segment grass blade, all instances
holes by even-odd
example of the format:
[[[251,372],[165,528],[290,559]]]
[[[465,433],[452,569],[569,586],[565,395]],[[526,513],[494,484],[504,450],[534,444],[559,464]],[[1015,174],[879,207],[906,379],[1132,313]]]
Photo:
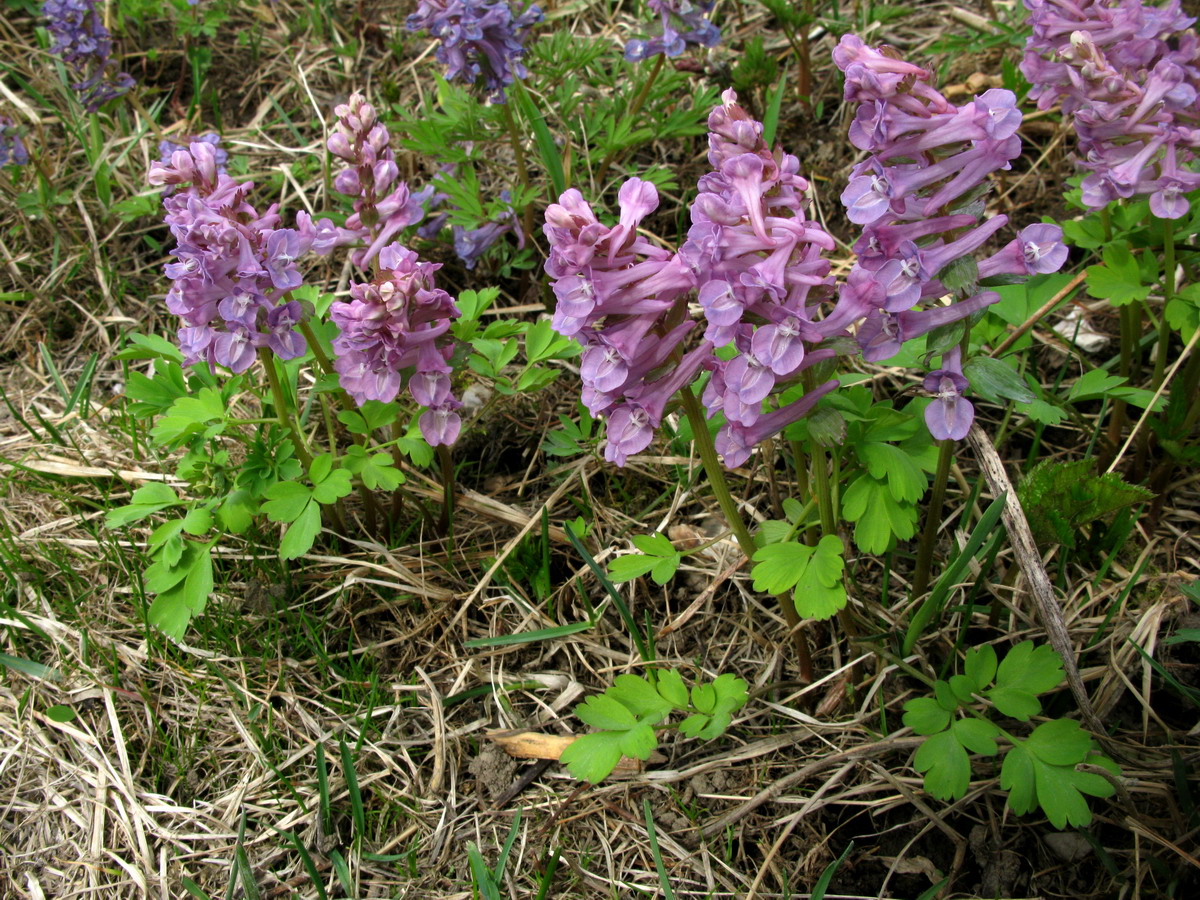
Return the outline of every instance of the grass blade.
[[[517,79],[510,94],[516,98],[523,114],[530,123],[539,155],[554,189],[554,198],[559,197],[567,188],[565,175],[562,164],[562,153],[557,146],[543,118],[526,91],[521,80]]]
[[[653,658],[649,651],[645,637],[632,615],[627,605],[603,570],[587,550],[580,539],[571,528],[566,528],[565,532],[572,545],[585,561],[612,599],[626,625],[642,659],[647,662],[651,662]]]
[[[924,602],[913,616],[903,642],[903,654],[907,655],[933,619],[941,610],[952,588],[960,579],[970,561],[978,554],[984,542],[998,524],[1007,496],[1001,493],[990,505],[976,525],[963,549],[945,570]]]
[[[787,80],[787,68],[785,67],[781,72],[777,85],[767,100],[767,107],[763,119],[763,140],[768,148],[772,148],[780,116],[781,106]]]
[[[663,895],[666,900],[676,900],[672,889],[667,875],[658,843],[656,830],[653,819],[650,801],[647,797],[644,801],[643,806],[651,852],[655,865]]]
[[[495,873],[497,880],[502,879],[509,855],[518,833],[522,815],[521,809],[517,809],[515,813],[513,823],[497,861],[495,869]]]
[[[515,645],[562,637],[588,630],[594,627],[594,622],[581,622],[514,634],[469,640],[462,643],[465,648],[474,649]]]
[[[365,813],[353,757],[351,752],[345,741],[339,738],[339,746],[344,775],[347,785],[347,790],[350,798],[356,837],[365,837],[366,830]]]
[[[814,886],[811,895],[811,900],[824,900],[825,894],[836,871],[852,851],[855,843],[851,841],[839,857],[827,866]]]

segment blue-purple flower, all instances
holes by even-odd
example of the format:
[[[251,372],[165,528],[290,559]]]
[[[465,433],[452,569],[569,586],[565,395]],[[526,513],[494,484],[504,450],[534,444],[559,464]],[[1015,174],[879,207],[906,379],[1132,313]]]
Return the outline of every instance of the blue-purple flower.
[[[680,56],[689,44],[707,47],[715,46],[720,40],[720,31],[707,17],[714,4],[713,0],[704,0],[694,3],[689,0],[646,0],[650,10],[659,15],[659,21],[655,27],[658,33],[648,40],[635,39],[628,42],[623,53],[628,61],[638,61],[660,54],[672,58]]]
[[[9,165],[26,165],[29,161],[29,155],[19,134],[12,120],[7,117],[0,116],[0,168]]]
[[[406,26],[411,32],[425,30],[439,41],[436,59],[448,67],[446,78],[481,86],[493,102],[504,102],[506,89],[517,78],[525,78],[527,72],[521,60],[525,52],[524,43],[530,29],[544,19],[540,6],[530,5],[517,15],[506,0],[420,0],[417,12],[407,17]]]
[[[78,78],[71,86],[77,93],[81,102],[89,112],[94,112],[103,104],[128,92],[134,85],[134,80],[126,73],[116,71],[118,65],[111,59],[112,45],[111,35],[104,25],[94,0],[46,0],[42,8],[53,43],[51,49]]]

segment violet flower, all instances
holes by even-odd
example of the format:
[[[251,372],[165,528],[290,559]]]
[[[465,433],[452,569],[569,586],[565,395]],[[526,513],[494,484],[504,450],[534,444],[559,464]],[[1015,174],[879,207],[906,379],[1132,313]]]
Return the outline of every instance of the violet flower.
[[[350,259],[357,267],[365,269],[372,259],[405,228],[420,222],[424,215],[422,202],[426,195],[413,195],[405,182],[397,180],[399,173],[390,144],[390,132],[361,94],[355,92],[346,103],[334,108],[339,120],[327,141],[328,150],[347,165],[334,178],[334,188],[340,192],[354,198],[354,212],[340,230],[327,218],[314,223],[306,218],[305,226],[317,252],[327,254],[336,247],[362,242],[366,247],[355,250]]]
[[[8,117],[0,116],[0,168],[9,165],[26,165],[29,161],[29,156],[25,146],[12,120]]]
[[[449,333],[451,322],[461,314],[451,296],[434,285],[434,273],[442,266],[418,260],[417,254],[395,242],[378,252],[379,272],[371,282],[350,284],[351,301],[331,304],[330,315],[341,331],[333,343],[341,385],[360,405],[368,400],[392,401],[406,384],[415,402],[427,407],[418,422],[423,435],[431,446],[455,443],[462,426],[457,410],[463,405],[451,395],[450,362],[455,344]]]
[[[525,52],[524,43],[530,29],[544,19],[540,6],[530,5],[517,15],[506,0],[420,0],[417,12],[407,17],[406,26],[411,32],[425,30],[439,41],[436,59],[448,67],[446,78],[481,86],[493,102],[504,103],[506,89],[517,78],[524,78],[528,74],[521,60]]]
[[[854,246],[859,256],[840,293],[847,312],[830,317],[839,323],[854,310],[866,315],[855,335],[866,361],[883,362],[899,352],[904,342],[964,319],[999,300],[999,295],[970,284],[959,287],[955,301],[945,306],[940,299],[952,293],[938,277],[959,259],[973,256],[1008,222],[1005,215],[977,218],[975,211],[992,172],[1008,168],[1022,147],[1016,133],[1022,118],[1010,91],[990,90],[959,107],[949,102],[931,84],[931,73],[896,58],[892,50],[870,48],[854,35],[844,35],[833,57],[846,76],[845,99],[859,103],[850,138],[870,155],[856,167],[842,198],[851,221],[863,226],[863,235]],[[979,277],[1040,274],[1058,271],[1068,255],[1059,226],[1044,224],[1026,227],[1009,245],[976,264]],[[938,392],[930,423],[936,437],[964,436],[973,416],[971,404],[951,397],[951,385],[959,394],[968,387],[961,375],[961,358],[948,354],[936,379],[926,381],[927,389]]]
[[[937,440],[962,440],[968,433],[974,417],[973,406],[963,395],[969,384],[962,371],[961,348],[956,346],[943,355],[942,368],[929,373],[924,380],[924,388],[935,395],[935,399],[925,408],[925,419],[930,433]]]
[[[306,342],[296,329],[305,314],[299,302],[287,299],[287,292],[302,283],[295,261],[311,247],[311,239],[299,231],[282,228],[275,204],[260,213],[245,201],[254,184],[236,182],[224,170],[216,143],[200,139],[151,166],[149,183],[184,189],[164,196],[165,220],[176,240],[175,260],[164,268],[173,283],[167,295],[167,308],[181,319],[179,342],[186,366],[199,362],[223,366],[238,374],[251,367],[260,349],[267,348],[283,360],[299,357],[306,351]]]
[[[1031,95],[1043,110],[1061,102],[1062,114],[1071,116],[1079,142],[1079,166],[1088,172],[1082,183],[1083,204],[1096,209],[1115,199],[1149,195],[1152,213],[1161,218],[1179,219],[1189,211],[1184,195],[1200,186],[1195,164],[1200,145],[1200,40],[1191,28],[1196,20],[1182,14],[1179,0],[1155,8],[1137,0],[1025,0],[1032,28],[1020,69],[1032,85]]]
[[[658,34],[648,40],[635,39],[628,42],[623,53],[627,61],[640,61],[659,54],[672,58],[680,56],[689,44],[707,47],[715,46],[721,40],[720,30],[706,18],[714,4],[714,0],[700,0],[694,3],[690,0],[646,0],[651,12],[658,14],[660,21],[657,26]]]
[[[54,42],[50,51],[58,56],[79,80],[71,85],[88,111],[95,112],[101,105],[128,92],[134,85],[134,80],[127,73],[115,71],[116,63],[111,60],[112,44],[111,35],[104,25],[94,0],[45,0],[41,13],[48,19],[47,27]]]

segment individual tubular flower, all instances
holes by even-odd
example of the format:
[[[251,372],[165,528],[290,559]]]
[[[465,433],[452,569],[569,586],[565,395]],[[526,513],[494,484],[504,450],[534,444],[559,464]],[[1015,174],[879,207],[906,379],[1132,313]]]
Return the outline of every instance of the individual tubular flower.
[[[224,172],[215,142],[198,140],[151,165],[149,183],[179,189],[163,197],[165,220],[176,240],[175,260],[164,267],[173,284],[167,294],[167,308],[181,319],[179,341],[186,365],[207,361],[211,368],[219,364],[239,374],[251,366],[259,350],[265,347],[284,360],[298,357],[306,351],[305,339],[295,330],[305,315],[300,303],[286,297],[302,281],[296,262],[310,248],[311,240],[299,231],[283,228],[275,204],[260,213],[245,200],[254,184],[237,182]]]
[[[1021,67],[1032,86],[1031,95],[1044,110],[1060,102],[1064,115],[1071,115],[1079,143],[1079,166],[1088,171],[1081,188],[1084,205],[1097,209],[1118,198],[1149,196],[1152,212],[1161,218],[1180,218],[1189,211],[1184,194],[1200,186],[1195,164],[1200,144],[1200,40],[1191,28],[1196,20],[1183,14],[1178,0],[1154,8],[1138,0],[1025,0],[1032,28]]]
[[[834,61],[845,74],[845,98],[858,104],[850,140],[869,155],[855,169],[841,198],[851,220],[864,228],[855,248],[859,256],[840,292],[840,307],[866,315],[855,336],[867,361],[884,361],[899,352],[904,342],[962,320],[999,300],[999,294],[978,289],[978,278],[1049,273],[1059,269],[1068,256],[1058,225],[1030,225],[1011,243],[977,264],[971,258],[1007,224],[1007,216],[982,216],[980,201],[992,172],[1008,168],[1022,147],[1016,133],[1022,120],[1013,93],[991,89],[959,107],[949,102],[930,84],[931,73],[897,58],[889,48],[870,49],[855,35],[845,35],[834,53]],[[947,361],[935,385],[941,401],[933,408],[941,417],[937,433],[966,434],[972,412],[968,402],[952,403],[946,385],[959,384],[959,393],[968,385]],[[953,270],[955,291],[942,282]],[[941,298],[954,293],[956,301],[945,306]]]
[[[418,423],[430,446],[455,443],[462,425],[457,411],[462,405],[452,394],[450,361],[455,345],[449,331],[452,321],[461,314],[451,296],[434,285],[434,273],[442,266],[418,260],[417,254],[395,242],[379,251],[379,272],[371,282],[350,284],[351,301],[333,303],[329,314],[341,331],[333,343],[341,385],[360,405],[368,400],[392,401],[405,386],[414,400],[426,408]]]
[[[825,339],[842,333],[851,320],[820,320],[821,303],[832,296],[831,264],[822,255],[835,247],[833,239],[819,224],[806,218],[809,184],[799,173],[798,159],[777,149],[773,154],[762,140],[762,125],[747,114],[731,89],[709,115],[709,161],[715,170],[699,179],[700,192],[691,209],[692,225],[681,254],[695,270],[700,287],[698,298],[707,324],[705,338],[718,347],[733,343],[740,352],[729,361],[713,360],[711,377],[702,398],[711,416],[723,411],[726,421],[716,437],[727,466],[741,465],[757,443],[807,414],[827,388],[809,392],[811,403],[794,403],[764,414],[764,400],[797,382],[810,367],[835,355],[829,348],[818,349]]]
[[[653,184],[631,177],[619,191],[620,218],[616,226],[603,226],[577,190],[569,189],[547,210],[544,231],[551,249],[546,268],[558,301],[552,323],[558,333],[577,339],[584,349],[580,363],[584,402],[593,414],[607,416],[606,459],[619,465],[650,444],[671,400],[681,388],[692,384],[703,367],[710,364],[712,348],[707,340],[686,353],[682,343],[694,325],[686,319],[686,295],[695,287],[695,274],[679,255],[656,245],[637,233],[641,220],[658,206],[658,196]]]
[[[974,413],[972,404],[963,396],[969,384],[963,373],[960,347],[956,346],[943,355],[941,368],[929,373],[924,380],[924,389],[934,394],[934,400],[926,407],[925,418],[930,434],[937,440],[960,440],[965,438],[973,421]]]
[[[29,161],[29,155],[19,134],[12,120],[7,117],[0,116],[0,168],[9,165],[26,165]]]
[[[94,0],[46,0],[41,11],[48,21],[47,27],[54,42],[51,49],[75,75],[79,80],[71,85],[88,111],[93,113],[106,102],[127,93],[134,85],[134,80],[126,73],[116,71],[116,64],[111,60],[112,44],[111,35],[104,25]]]
[[[327,218],[315,223],[305,219],[305,227],[311,229],[316,251],[326,255],[336,247],[360,242],[367,245],[354,251],[350,259],[362,269],[403,229],[419,222],[425,216],[421,196],[411,194],[406,182],[400,181],[387,127],[378,120],[374,107],[366,102],[362,94],[354,93],[347,102],[334,108],[339,120],[327,142],[328,151],[347,165],[335,176],[334,187],[338,192],[354,198],[354,212],[340,230]]]
[[[706,18],[713,6],[713,0],[704,0],[694,3],[689,0],[646,0],[650,10],[659,16],[658,28],[660,33],[648,40],[635,39],[627,43],[624,54],[627,61],[638,61],[660,54],[673,58],[681,55],[689,44],[707,47],[715,46],[720,40],[720,30]]]
[[[517,15],[506,0],[420,0],[417,12],[407,17],[406,26],[411,32],[424,30],[440,41],[435,58],[448,67],[446,78],[481,86],[493,102],[504,102],[506,89],[517,78],[526,78],[527,72],[521,60],[525,52],[524,43],[530,29],[544,19],[540,6],[530,5]]]

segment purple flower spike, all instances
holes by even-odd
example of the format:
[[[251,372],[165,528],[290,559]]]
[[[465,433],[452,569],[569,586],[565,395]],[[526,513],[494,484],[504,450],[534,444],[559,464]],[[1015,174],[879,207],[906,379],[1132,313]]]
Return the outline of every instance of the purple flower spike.
[[[9,165],[26,165],[29,161],[29,155],[12,120],[0,115],[0,168]]]
[[[1200,148],[1200,43],[1191,27],[1196,20],[1183,14],[1178,0],[1157,8],[1136,0],[1026,0],[1032,30],[1020,68],[1032,85],[1031,95],[1044,110],[1060,102],[1064,116],[1071,116],[1079,142],[1078,165],[1089,172],[1083,183],[1083,202],[1090,207],[1101,207],[1115,199],[1149,195],[1154,215],[1174,219],[1186,214],[1188,205],[1181,195],[1200,186],[1200,176],[1192,170]]]
[[[480,85],[493,102],[504,103],[506,88],[518,78],[526,78],[527,72],[521,60],[525,52],[524,43],[530,29],[544,19],[540,7],[531,5],[515,16],[507,0],[420,0],[417,12],[407,17],[406,26],[411,32],[425,30],[439,41],[436,59],[448,67],[446,78]]]
[[[961,440],[966,437],[974,418],[973,406],[963,395],[969,384],[962,372],[961,348],[955,347],[943,356],[942,368],[928,374],[924,381],[924,388],[935,395],[935,399],[925,409],[925,419],[931,435],[937,440]]]
[[[41,13],[48,19],[47,28],[54,42],[51,49],[79,80],[71,85],[88,112],[95,112],[101,105],[126,93],[134,87],[134,80],[127,73],[115,71],[116,63],[111,60],[112,39],[93,0],[45,0]]]
[[[624,53],[625,59],[632,62],[646,59],[659,54],[672,58],[680,56],[689,44],[707,47],[715,46],[720,40],[720,30],[706,18],[714,4],[713,0],[700,0],[694,3],[689,0],[647,0],[649,8],[660,16],[660,34],[648,40],[632,40],[627,43]]]

